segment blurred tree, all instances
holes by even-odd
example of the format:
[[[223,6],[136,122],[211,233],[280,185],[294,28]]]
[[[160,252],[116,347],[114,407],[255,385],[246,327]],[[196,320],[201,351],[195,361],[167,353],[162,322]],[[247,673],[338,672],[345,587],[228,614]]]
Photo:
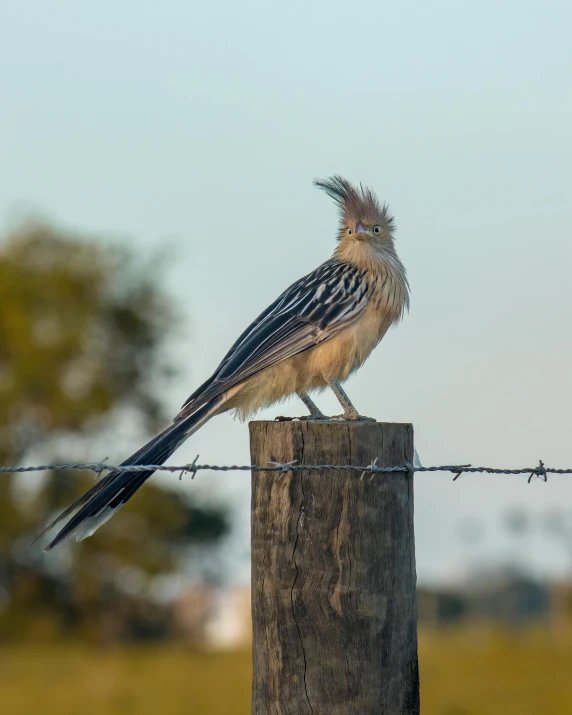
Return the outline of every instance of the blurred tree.
[[[554,538],[559,541],[561,545],[566,551],[567,555],[570,559],[570,572],[572,575],[572,512],[553,509],[545,514],[542,520],[545,530]]]
[[[92,440],[119,409],[134,408],[143,419],[145,431],[152,431],[164,420],[156,386],[173,371],[163,362],[161,349],[175,319],[167,297],[160,288],[154,258],[151,267],[141,264],[129,250],[59,231],[43,223],[27,223],[0,242],[0,464],[20,463],[33,449],[53,458],[67,449],[62,461],[69,461],[72,437]],[[66,545],[47,556],[29,543],[47,517],[71,502],[90,483],[87,477],[68,471],[50,474],[32,494],[19,488],[23,478],[4,474],[0,479],[0,635],[81,630],[106,638],[164,634],[170,628],[167,610],[148,606],[158,576],[174,572],[194,540],[215,542],[228,530],[225,513],[196,508],[181,491],[170,492],[149,484],[139,492],[119,516],[78,547]]]
[[[0,458],[4,462],[17,461],[38,441],[62,431],[68,434],[89,431],[96,420],[118,406],[133,406],[146,417],[150,428],[154,428],[160,416],[160,404],[153,390],[154,379],[167,369],[160,361],[160,348],[172,325],[172,310],[157,283],[157,271],[137,264],[132,254],[125,249],[75,237],[41,224],[27,224],[5,239],[0,248]]]
[[[528,533],[528,532],[532,526],[532,520],[527,512],[522,508],[515,506],[506,511],[503,516],[504,526],[511,535],[517,537],[521,537]]]

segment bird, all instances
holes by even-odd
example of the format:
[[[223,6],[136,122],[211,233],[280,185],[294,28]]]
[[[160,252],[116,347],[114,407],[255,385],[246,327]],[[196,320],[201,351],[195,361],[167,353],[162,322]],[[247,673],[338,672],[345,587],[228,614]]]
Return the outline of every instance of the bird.
[[[162,465],[179,446],[214,416],[230,411],[243,419],[294,394],[298,395],[310,412],[303,420],[370,420],[358,413],[341,384],[363,364],[391,326],[399,322],[409,308],[410,290],[405,268],[395,249],[395,223],[387,204],[380,202],[372,189],[351,183],[338,174],[326,179],[316,179],[313,183],[333,200],[338,210],[337,244],[331,257],[314,270],[291,285],[252,322],[236,341],[208,380],[192,393],[168,427],[123,462],[121,466]],[[50,550],[72,535],[79,541],[91,535],[123,506],[151,475],[151,471],[116,471],[109,472],[47,526],[37,538],[41,538],[66,519],[65,524],[44,550]],[[343,409],[341,416],[329,417],[322,413],[309,394],[331,388]]]

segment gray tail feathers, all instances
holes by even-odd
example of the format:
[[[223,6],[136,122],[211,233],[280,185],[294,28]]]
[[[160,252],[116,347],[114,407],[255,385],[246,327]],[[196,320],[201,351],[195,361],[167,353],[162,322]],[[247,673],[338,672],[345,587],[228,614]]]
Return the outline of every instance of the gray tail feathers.
[[[152,471],[135,471],[112,471],[94,485],[44,529],[36,540],[42,537],[54,527],[72,514],[72,516],[45,549],[46,552],[56,546],[74,533],[78,541],[89,536],[118,511],[151,475]],[[123,462],[121,466],[152,465],[162,465],[186,439],[216,413],[216,408],[225,399],[220,397],[207,402],[191,414],[177,421],[145,445],[133,455]]]

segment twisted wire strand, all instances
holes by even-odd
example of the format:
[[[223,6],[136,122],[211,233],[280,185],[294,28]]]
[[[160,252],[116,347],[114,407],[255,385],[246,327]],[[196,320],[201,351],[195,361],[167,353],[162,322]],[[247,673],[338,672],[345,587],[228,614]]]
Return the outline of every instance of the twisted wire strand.
[[[88,463],[53,463],[40,465],[18,466],[0,466],[0,473],[17,473],[60,470],[85,470],[100,474],[105,471],[131,472],[154,471],[190,473],[194,476],[199,471],[227,472],[232,471],[251,471],[286,472],[300,470],[320,470],[353,471],[365,473],[419,472],[446,472],[455,474],[454,481],[464,473],[479,473],[512,475],[529,474],[529,483],[535,475],[547,481],[547,474],[572,474],[572,468],[557,468],[545,467],[542,461],[535,467],[511,468],[500,468],[483,466],[461,465],[415,466],[407,462],[402,466],[379,466],[374,462],[368,465],[338,465],[322,464],[312,465],[274,462],[268,465],[220,465],[196,464],[198,457],[193,462],[182,466],[158,465],[109,465],[104,462]]]

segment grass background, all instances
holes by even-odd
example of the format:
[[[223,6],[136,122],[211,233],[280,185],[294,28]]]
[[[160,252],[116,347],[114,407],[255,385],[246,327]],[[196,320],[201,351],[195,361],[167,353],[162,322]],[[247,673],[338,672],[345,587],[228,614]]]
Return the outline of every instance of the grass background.
[[[250,651],[208,653],[180,645],[98,648],[82,644],[9,644],[0,648],[0,698],[4,711],[13,715],[28,715],[39,712],[63,715],[107,715],[136,713],[140,715],[250,715]],[[421,629],[419,641],[422,715],[566,715],[572,712],[572,639],[541,628],[512,633],[496,628],[479,626],[459,629]]]

